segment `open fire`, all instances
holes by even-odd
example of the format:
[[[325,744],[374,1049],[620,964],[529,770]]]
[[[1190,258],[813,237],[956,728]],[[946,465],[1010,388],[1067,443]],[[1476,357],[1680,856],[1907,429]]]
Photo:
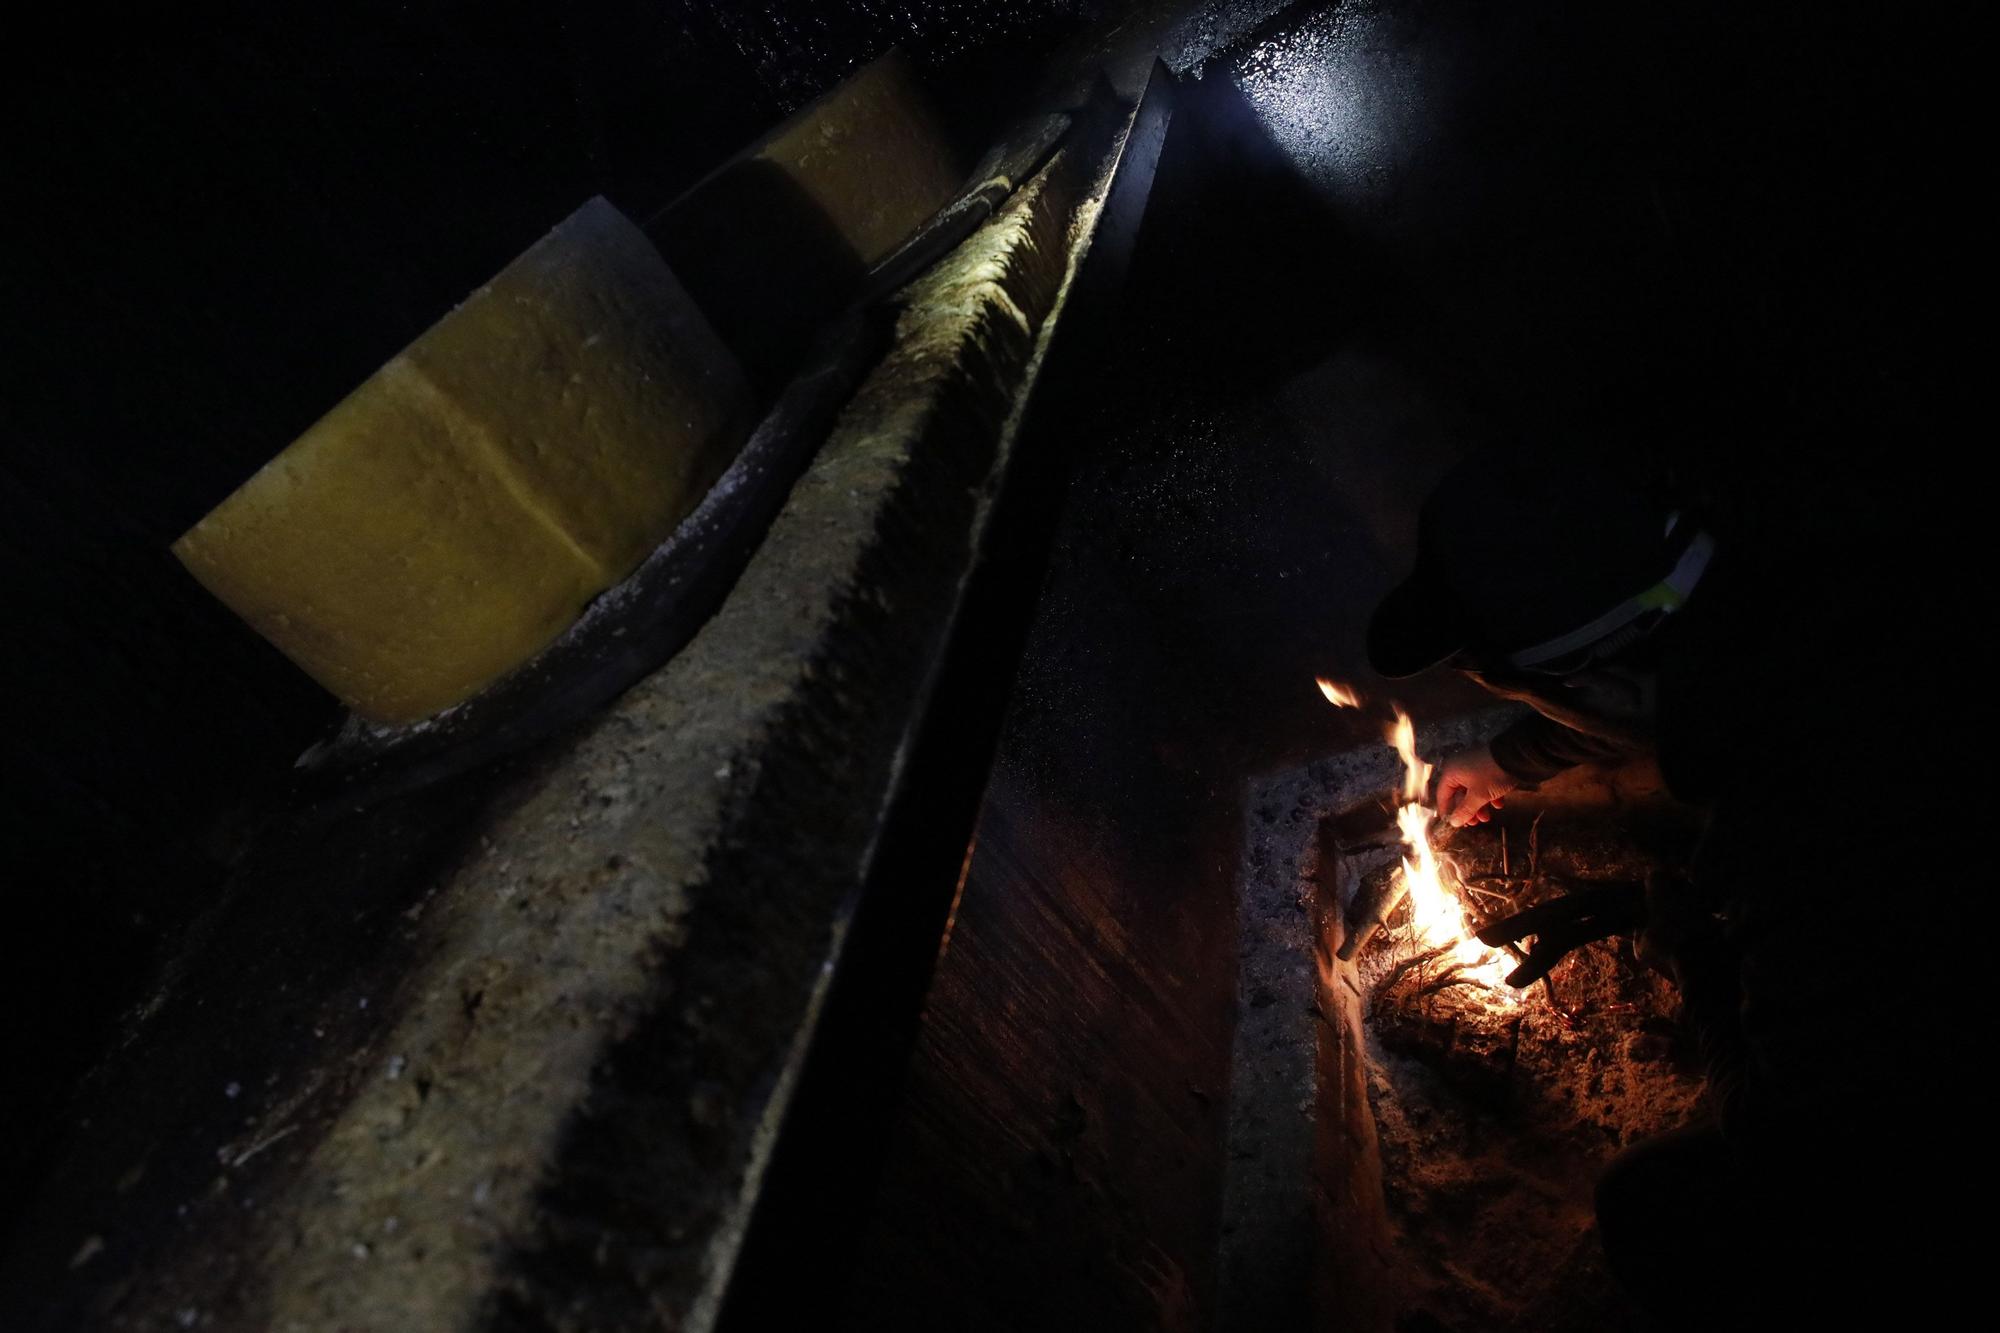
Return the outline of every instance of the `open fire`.
[[[1428,833],[1434,812],[1424,804],[1433,766],[1417,756],[1412,718],[1398,706],[1390,737],[1404,766],[1404,780],[1397,815],[1398,827],[1406,848],[1398,874],[1411,909],[1412,928],[1418,945],[1423,950],[1443,949],[1440,961],[1457,972],[1458,978],[1490,989],[1500,998],[1517,1003],[1520,995],[1504,982],[1514,963],[1505,955],[1478,942],[1466,917],[1465,907],[1447,863],[1437,855]]]
[[[1397,826],[1405,848],[1391,898],[1409,902],[1413,942],[1419,955],[1434,955],[1424,961],[1450,974],[1449,980],[1482,987],[1506,1003],[1518,1003],[1521,995],[1504,982],[1515,962],[1502,952],[1481,944],[1475,937],[1450,863],[1438,855],[1429,834],[1434,812],[1426,803],[1433,766],[1417,755],[1413,719],[1399,706],[1393,706],[1395,718],[1387,733],[1403,764],[1403,779],[1398,798]],[[1352,689],[1321,675],[1315,680],[1322,694],[1336,706],[1360,708],[1360,696]]]
[[[1583,1333],[1628,1326],[1628,1309],[1599,1252],[1587,1184],[1616,1149],[1687,1123],[1698,1114],[1704,1089],[1672,982],[1639,962],[1624,941],[1595,941],[1569,951],[1528,990],[1505,984],[1524,957],[1478,943],[1476,929],[1580,894],[1643,883],[1684,863],[1696,831],[1683,812],[1648,801],[1642,789],[1614,803],[1607,784],[1585,773],[1544,785],[1472,832],[1435,827],[1434,767],[1419,756],[1415,721],[1401,706],[1327,681],[1320,692],[1383,723],[1389,749],[1344,749],[1301,777],[1317,822],[1311,853],[1317,888],[1317,1001],[1333,1051],[1316,1054],[1321,1109],[1337,1132],[1325,1134],[1340,1234],[1359,1239],[1346,1288],[1381,1304],[1394,1312],[1381,1326]],[[1484,718],[1442,720],[1437,735],[1472,740]],[[1379,1197],[1351,1185],[1380,1179]],[[1291,866],[1274,857],[1279,885]]]

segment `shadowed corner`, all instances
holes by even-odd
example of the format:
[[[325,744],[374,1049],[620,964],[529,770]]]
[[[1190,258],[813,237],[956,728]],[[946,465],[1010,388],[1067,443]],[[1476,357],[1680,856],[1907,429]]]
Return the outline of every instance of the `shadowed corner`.
[[[649,221],[645,229],[679,279],[744,366],[757,399],[768,402],[784,384],[816,331],[861,289],[868,264],[812,196],[778,166],[752,156],[730,162],[695,191]],[[785,246],[771,246],[745,242],[766,236],[785,236]]]

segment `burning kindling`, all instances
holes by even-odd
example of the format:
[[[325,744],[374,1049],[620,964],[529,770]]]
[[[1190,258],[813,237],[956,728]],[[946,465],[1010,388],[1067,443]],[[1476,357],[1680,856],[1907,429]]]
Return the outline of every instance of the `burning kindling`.
[[[1433,766],[1416,755],[1413,719],[1399,707],[1390,735],[1404,766],[1404,779],[1396,821],[1406,848],[1398,876],[1411,907],[1411,922],[1417,945],[1424,950],[1444,949],[1447,967],[1466,983],[1488,987],[1509,1000],[1518,998],[1504,982],[1512,966],[1505,955],[1478,942],[1454,883],[1448,883],[1446,865],[1436,854],[1428,835],[1433,812],[1424,803]]]
[[[1504,982],[1513,965],[1508,956],[1479,942],[1473,924],[1468,921],[1454,873],[1437,854],[1429,834],[1434,812],[1427,803],[1432,766],[1417,755],[1413,720],[1399,705],[1388,735],[1403,764],[1403,779],[1398,796],[1396,822],[1405,849],[1389,891],[1370,921],[1352,935],[1339,954],[1350,959],[1371,933],[1374,923],[1387,919],[1404,900],[1409,903],[1412,941],[1423,964],[1435,964],[1441,969],[1427,980],[1427,986],[1468,985],[1484,988],[1507,1002],[1518,1002],[1519,996]],[[1339,706],[1359,707],[1359,697],[1352,689],[1322,676],[1316,682],[1327,699]]]

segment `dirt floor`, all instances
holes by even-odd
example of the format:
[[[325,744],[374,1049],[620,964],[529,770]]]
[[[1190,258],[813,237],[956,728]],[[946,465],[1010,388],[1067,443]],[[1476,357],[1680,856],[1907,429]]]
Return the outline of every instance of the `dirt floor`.
[[[1691,1042],[1677,1021],[1678,995],[1669,981],[1637,960],[1628,937],[1588,945],[1563,958],[1547,981],[1518,994],[1471,985],[1442,986],[1441,962],[1401,967],[1417,955],[1403,907],[1361,955],[1360,974],[1369,997],[1368,1040],[1370,1091],[1404,1298],[1397,1328],[1414,1333],[1565,1333],[1642,1327],[1604,1266],[1594,1231],[1591,1192],[1599,1170],[1620,1149],[1700,1115],[1703,1083]],[[1504,854],[1497,829],[1464,834],[1446,850],[1467,881],[1481,888],[1471,899],[1487,920],[1504,916],[1581,885],[1643,881],[1647,874],[1669,873],[1678,857],[1675,832],[1637,837],[1609,823],[1551,814],[1530,845],[1517,824]]]

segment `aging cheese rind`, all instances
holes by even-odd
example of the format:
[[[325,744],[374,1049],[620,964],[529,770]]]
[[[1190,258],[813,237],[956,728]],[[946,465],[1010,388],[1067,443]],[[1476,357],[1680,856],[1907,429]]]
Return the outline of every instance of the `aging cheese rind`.
[[[866,267],[878,263],[954,196],[965,175],[935,110],[903,57],[893,52],[871,64],[772,133],[751,156],[782,170],[822,211]]]
[[[377,372],[179,540],[173,551],[200,581],[296,663],[360,714],[381,722],[412,722],[465,699],[554,640],[593,596],[626,575],[695,504],[738,447],[749,414],[740,370],[644,235],[606,202],[592,200]]]

